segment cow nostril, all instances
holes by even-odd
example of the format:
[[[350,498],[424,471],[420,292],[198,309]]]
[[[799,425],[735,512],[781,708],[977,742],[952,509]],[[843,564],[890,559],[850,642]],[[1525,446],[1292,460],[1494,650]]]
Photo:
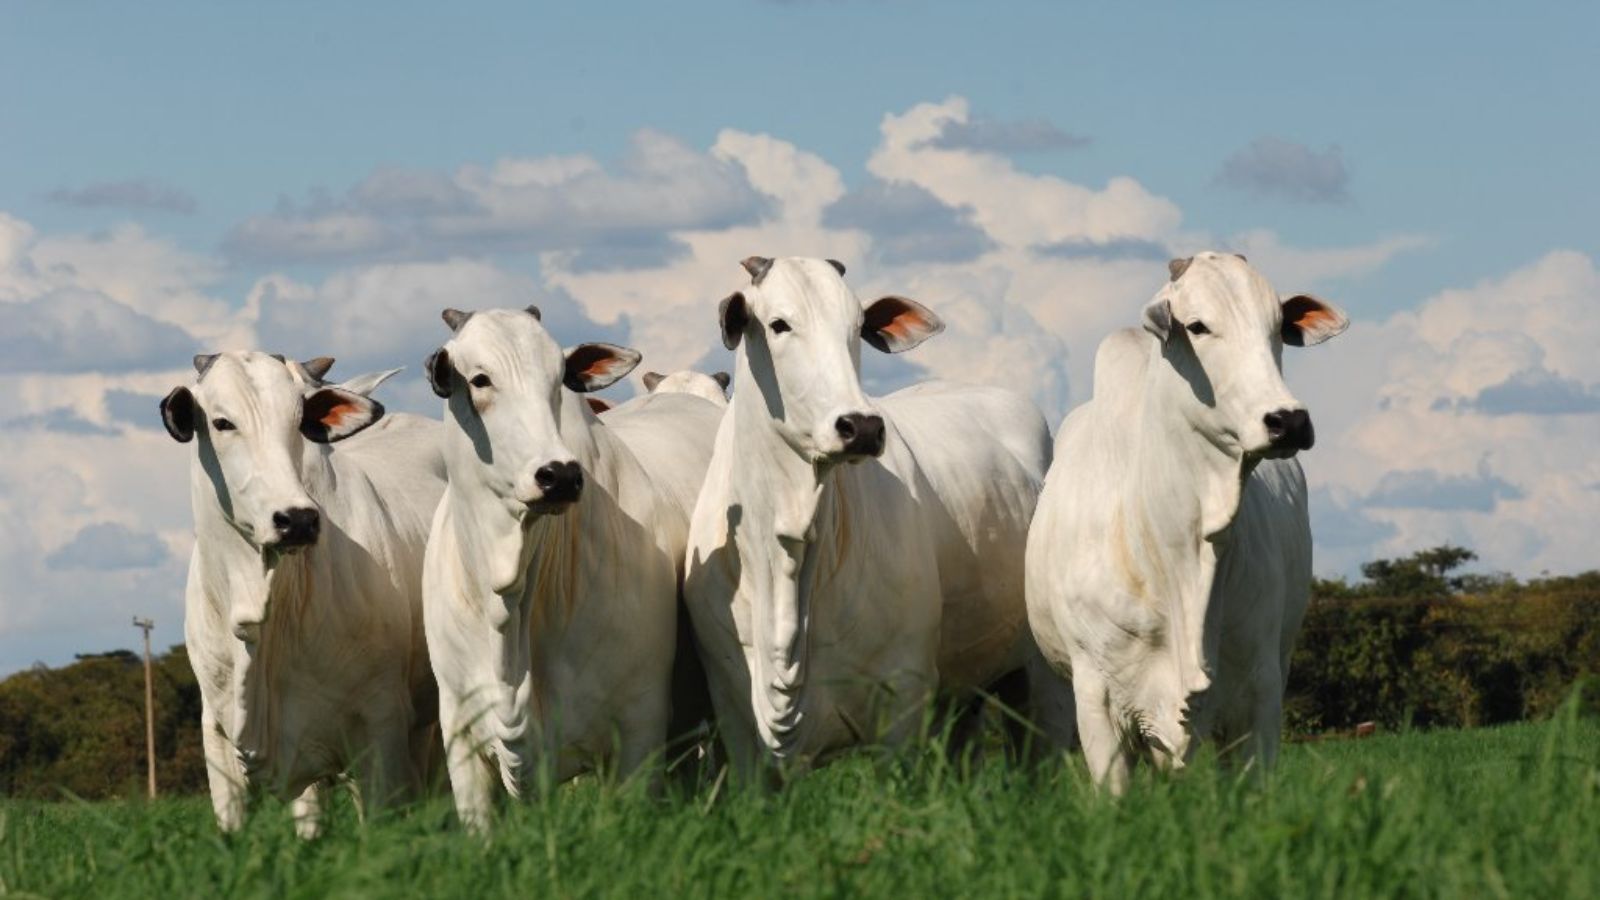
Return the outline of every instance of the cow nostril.
[[[291,521],[289,514],[285,511],[277,511],[272,514],[272,523],[275,528],[279,530],[284,530],[290,527]]]
[[[1285,422],[1287,415],[1285,411],[1280,410],[1267,413],[1264,417],[1263,421],[1269,433],[1273,434],[1282,433],[1285,429]]]
[[[855,416],[842,416],[837,419],[835,424],[837,432],[844,441],[848,442],[854,439],[857,433],[856,423],[853,420]]]
[[[536,485],[543,489],[547,489],[554,485],[557,479],[557,473],[554,464],[548,464],[537,469],[534,476]]]

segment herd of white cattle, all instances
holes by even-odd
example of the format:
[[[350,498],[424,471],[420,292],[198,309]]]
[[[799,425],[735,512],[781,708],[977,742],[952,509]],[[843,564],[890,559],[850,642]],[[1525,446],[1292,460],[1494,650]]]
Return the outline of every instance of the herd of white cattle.
[[[1032,402],[1011,390],[929,382],[874,399],[860,385],[861,344],[889,354],[912,349],[945,327],[929,308],[894,295],[861,305],[834,260],[753,257],[742,262],[749,279],[719,305],[721,341],[736,354],[736,373],[645,375],[648,393],[614,407],[586,395],[630,374],[640,353],[601,342],[561,349],[533,309],[442,313],[450,334],[424,365],[444,420],[387,414],[371,393],[396,370],[330,383],[331,362],[239,351],[195,357],[198,378],[161,401],[163,423],[176,441],[195,443],[190,484],[196,535],[186,594],[186,639],[203,697],[202,730],[214,811],[224,831],[241,826],[252,786],[292,798],[297,830],[317,833],[323,792],[336,778],[352,782],[368,806],[416,798],[444,768],[463,823],[486,830],[496,799],[599,768],[623,774],[662,764],[670,738],[716,731],[714,754],[747,780],[778,764],[793,773],[862,743],[898,744],[920,732],[935,697],[956,707],[1001,685],[1043,742],[1082,749],[1095,780],[1119,792],[1137,759],[1176,769],[1209,737],[1238,759],[1270,765],[1276,754],[1289,655],[1306,603],[1312,569],[1305,485],[1295,454],[1313,444],[1312,421],[1281,378],[1281,348],[1316,344],[1346,329],[1344,313],[1313,296],[1281,297],[1241,256],[1208,252],[1170,263],[1170,278],[1132,327],[1106,337],[1095,361],[1093,398],[1066,418],[1056,439]]]

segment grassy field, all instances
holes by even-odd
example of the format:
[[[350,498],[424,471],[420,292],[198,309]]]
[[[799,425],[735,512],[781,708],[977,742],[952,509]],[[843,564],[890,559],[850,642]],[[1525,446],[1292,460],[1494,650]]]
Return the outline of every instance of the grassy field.
[[[348,803],[336,805],[327,838],[308,844],[294,839],[284,807],[268,805],[239,836],[221,837],[200,798],[118,803],[0,803],[0,894],[59,896],[629,896],[1193,896],[1318,897],[1401,896],[1600,896],[1600,722],[1568,716],[1556,722],[1462,732],[1431,732],[1289,746],[1276,776],[1262,789],[1204,763],[1174,779],[1145,773],[1120,803],[1093,794],[1077,762],[1025,772],[996,761],[968,769],[932,751],[892,760],[852,757],[774,794],[706,788],[657,800],[632,787],[589,782],[572,785],[506,813],[492,841],[461,834],[445,799],[380,821],[358,822]]]

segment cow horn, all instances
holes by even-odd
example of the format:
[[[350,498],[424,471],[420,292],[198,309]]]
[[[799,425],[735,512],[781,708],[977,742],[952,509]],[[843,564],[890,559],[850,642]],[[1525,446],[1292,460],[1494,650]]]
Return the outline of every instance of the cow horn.
[[[454,332],[459,331],[462,326],[473,316],[473,312],[464,312],[460,310],[452,308],[446,308],[441,312],[441,317],[447,326]]]
[[[751,276],[753,284],[759,285],[770,269],[773,263],[773,259],[756,256],[752,256],[743,260],[741,264]]]
[[[846,273],[846,267],[842,262],[832,259],[828,259],[827,261],[838,273],[842,278]]]
[[[525,310],[537,320],[542,321],[542,315],[538,305],[528,305]]]
[[[1168,267],[1171,281],[1176,281],[1182,276],[1192,263],[1193,257],[1174,259],[1169,262]]]
[[[197,373],[197,380],[204,377],[204,376],[220,355],[213,352],[213,354],[198,354],[194,356],[192,361]]]
[[[311,359],[300,363],[301,368],[316,381],[321,383],[336,361],[334,358],[324,356]]]

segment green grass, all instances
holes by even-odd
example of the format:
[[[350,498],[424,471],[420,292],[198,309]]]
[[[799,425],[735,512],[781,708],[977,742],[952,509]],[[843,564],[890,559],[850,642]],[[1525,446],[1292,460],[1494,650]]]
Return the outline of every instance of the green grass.
[[[395,896],[945,896],[1559,897],[1600,896],[1600,723],[1567,715],[1558,722],[1289,746],[1271,784],[1261,788],[1204,763],[1174,779],[1143,772],[1126,798],[1112,802],[1090,791],[1078,760],[1026,772],[995,761],[968,770],[931,751],[894,760],[854,756],[770,795],[706,787],[656,800],[633,787],[587,780],[505,812],[491,841],[462,834],[445,799],[363,826],[346,802],[336,805],[324,840],[297,842],[282,805],[264,806],[239,836],[219,836],[203,799],[100,803],[0,803],[0,891],[51,896],[362,897]]]

